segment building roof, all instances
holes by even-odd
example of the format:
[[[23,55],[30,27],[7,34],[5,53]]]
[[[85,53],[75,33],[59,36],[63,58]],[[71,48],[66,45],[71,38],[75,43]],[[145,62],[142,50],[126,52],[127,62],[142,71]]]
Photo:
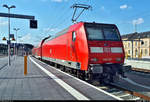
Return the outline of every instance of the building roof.
[[[131,40],[141,38],[150,38],[150,31],[146,32],[137,33],[137,32],[123,35],[122,36],[121,35],[122,39],[128,38],[126,39]]]

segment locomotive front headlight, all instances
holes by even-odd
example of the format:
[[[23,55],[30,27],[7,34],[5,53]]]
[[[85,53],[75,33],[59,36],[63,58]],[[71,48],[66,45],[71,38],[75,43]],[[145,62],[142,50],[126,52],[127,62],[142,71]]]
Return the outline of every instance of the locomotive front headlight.
[[[91,61],[96,62],[99,60],[96,58],[91,58]]]
[[[111,52],[114,53],[123,53],[122,47],[111,47]]]
[[[103,47],[90,47],[91,53],[103,53]]]
[[[121,61],[121,58],[116,58],[116,61]]]

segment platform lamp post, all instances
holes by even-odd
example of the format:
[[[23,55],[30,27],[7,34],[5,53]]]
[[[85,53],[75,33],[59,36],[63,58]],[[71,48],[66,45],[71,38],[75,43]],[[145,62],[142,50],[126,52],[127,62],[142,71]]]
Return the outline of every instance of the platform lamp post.
[[[17,50],[17,31],[20,30],[20,28],[13,28],[15,29],[12,29],[16,31],[16,47],[15,45],[16,49],[15,47],[16,54],[16,56],[18,51]]]
[[[8,17],[8,36],[9,34],[8,38],[9,36],[8,43],[8,66],[10,66],[11,65],[10,60],[10,17]],[[13,5],[9,7],[7,7],[9,6],[5,4],[2,6],[8,9],[8,14],[10,14],[10,9],[13,8],[17,8]]]

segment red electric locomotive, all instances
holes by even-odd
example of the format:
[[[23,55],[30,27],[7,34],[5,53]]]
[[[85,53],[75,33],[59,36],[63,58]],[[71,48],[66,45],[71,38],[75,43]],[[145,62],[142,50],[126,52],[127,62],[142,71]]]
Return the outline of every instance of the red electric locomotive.
[[[124,76],[123,67],[125,55],[122,41],[120,35],[120,34],[115,24],[106,24],[98,23],[92,22],[94,23],[84,22],[79,22],[67,28],[62,31],[57,33],[42,44],[39,45],[39,47],[33,49],[33,55],[36,55],[37,57],[41,57],[45,60],[52,62],[60,66],[63,70],[68,69],[72,71],[70,72],[76,73],[79,77],[83,78],[87,77],[91,79],[99,79],[103,81],[112,82],[115,77],[119,75]]]

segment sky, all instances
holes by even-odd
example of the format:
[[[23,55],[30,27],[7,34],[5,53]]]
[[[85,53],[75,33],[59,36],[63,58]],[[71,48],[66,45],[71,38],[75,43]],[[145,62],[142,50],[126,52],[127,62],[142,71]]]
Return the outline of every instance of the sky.
[[[136,26],[136,31],[139,32],[143,32],[150,31],[150,0],[0,0],[0,13],[8,13],[8,9],[3,7],[3,4],[7,4],[9,6],[14,5],[17,7],[15,8],[10,9],[10,13],[14,14],[18,14],[35,16],[35,20],[39,21],[38,22],[38,29],[30,29],[29,24],[29,20],[25,19],[11,18],[10,20],[11,26],[10,28],[11,34],[15,34],[15,38],[16,36],[16,32],[12,29],[15,28],[20,28],[20,29],[17,33],[17,42],[22,43],[29,43],[35,45],[39,44],[41,40],[49,35],[53,35],[58,32],[68,27],[73,24],[71,20],[74,10],[71,6],[76,3],[77,4],[83,4],[90,5],[92,8],[88,10],[85,10],[82,14],[77,20],[77,22],[84,21],[88,22],[92,22],[94,21],[98,23],[116,24],[119,30],[121,35],[127,34],[135,32],[135,24]],[[6,41],[2,41],[2,38],[5,37],[8,39],[8,18],[0,17],[0,43],[6,43]],[[81,10],[82,9],[78,9],[77,14],[78,15]]]

